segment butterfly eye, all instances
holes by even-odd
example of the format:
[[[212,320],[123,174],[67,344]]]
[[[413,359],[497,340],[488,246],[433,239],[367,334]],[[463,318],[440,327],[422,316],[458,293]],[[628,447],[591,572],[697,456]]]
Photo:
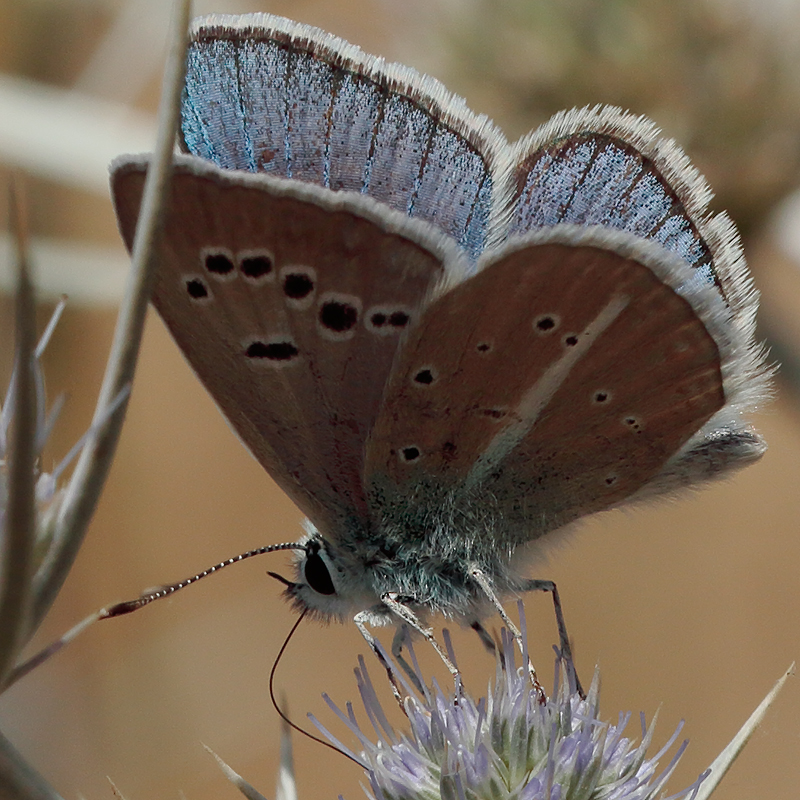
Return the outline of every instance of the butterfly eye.
[[[328,569],[322,557],[317,553],[312,552],[307,554],[304,564],[304,572],[305,578],[309,586],[316,592],[323,595],[332,595],[336,593],[335,588]]]

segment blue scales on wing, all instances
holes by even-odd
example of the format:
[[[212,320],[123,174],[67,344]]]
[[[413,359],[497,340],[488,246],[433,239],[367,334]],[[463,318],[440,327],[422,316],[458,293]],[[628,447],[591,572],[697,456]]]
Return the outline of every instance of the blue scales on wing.
[[[477,508],[492,509],[501,529],[492,535],[516,541],[537,537],[580,516],[648,494],[664,493],[748,463],[762,454],[764,442],[739,416],[763,395],[765,384],[760,353],[753,343],[752,319],[756,307],[735,231],[725,217],[707,214],[707,186],[673,142],[659,138],[656,126],[612,107],[561,113],[513,147],[506,168],[508,208],[494,218],[505,221],[502,242],[479,261],[478,272],[427,308],[402,351],[368,446],[367,466],[374,507],[409,517],[435,499],[465,519],[480,518]]]
[[[430,222],[457,241],[474,261],[484,248],[489,224],[493,190],[492,162],[505,141],[486,118],[473,113],[438,82],[407,67],[388,63],[317,29],[269,17],[265,26],[252,24],[244,26],[227,17],[208,17],[194,30],[188,56],[186,85],[182,106],[182,138],[185,151],[212,161],[222,168],[258,172],[315,183],[326,188],[363,193],[408,216]]]

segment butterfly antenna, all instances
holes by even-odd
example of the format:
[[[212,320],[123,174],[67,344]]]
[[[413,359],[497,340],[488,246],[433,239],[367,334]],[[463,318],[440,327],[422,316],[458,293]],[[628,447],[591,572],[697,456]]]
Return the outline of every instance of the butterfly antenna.
[[[163,586],[145,593],[133,600],[118,603],[104,609],[99,614],[100,619],[112,618],[133,612],[155,601],[172,594],[224,568],[252,557],[282,550],[307,550],[304,544],[293,542],[266,546],[251,550],[218,563],[203,571],[191,577],[170,585]]]
[[[304,609],[294,624],[286,637],[270,670],[269,685],[269,691],[272,704],[278,714],[285,723],[297,732],[347,758],[360,766],[364,766],[361,762],[339,749],[329,742],[310,733],[293,722],[281,709],[277,701],[274,688],[274,680],[277,668],[291,639],[307,613],[308,609]]]

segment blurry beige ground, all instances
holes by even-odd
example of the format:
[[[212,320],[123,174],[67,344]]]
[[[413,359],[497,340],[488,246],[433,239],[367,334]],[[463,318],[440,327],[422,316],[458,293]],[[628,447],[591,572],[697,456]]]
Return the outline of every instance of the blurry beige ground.
[[[692,781],[723,747],[789,663],[800,656],[800,402],[791,389],[778,383],[778,399],[756,421],[772,447],[762,462],[725,483],[673,502],[592,519],[537,572],[558,582],[584,680],[598,663],[603,675],[602,707],[607,718],[631,710],[630,734],[638,735],[637,713],[661,711],[658,741],[664,741],[683,717],[691,744],[671,785],[673,792]],[[270,797],[274,783],[280,729],[267,692],[268,671],[294,618],[265,570],[286,571],[281,555],[241,565],[129,618],[103,623],[0,700],[0,727],[65,797],[111,798],[108,775],[129,800],[178,797],[181,790],[189,800],[237,796],[200,745],[206,743]],[[39,637],[42,644],[91,611],[111,601],[129,598],[147,586],[181,578],[242,550],[297,536],[301,517],[235,439],[154,315],[149,322],[128,418],[107,491],[73,573]],[[71,86],[107,24],[114,3],[30,2],[0,5],[1,67],[58,83]],[[113,329],[114,309],[73,307],[66,312],[47,356],[50,396],[65,391],[69,398],[51,450],[61,455],[87,426]],[[323,690],[341,703],[357,697],[351,668],[365,648],[353,626],[321,628],[310,623],[301,627],[279,670],[278,683],[298,723],[311,710],[344,735],[320,699]],[[320,25],[376,51],[432,69],[449,81],[446,53],[426,51],[412,26],[414,14],[397,15],[385,6],[366,1],[226,6],[226,10],[270,10]],[[721,798],[795,798],[800,780],[800,690],[793,680],[720,789]],[[30,182],[31,226],[39,234],[115,246],[115,224],[107,199],[37,177]],[[751,237],[751,264],[764,293],[763,320],[797,348],[800,337],[800,265],[787,262],[757,230]],[[361,796],[359,768],[312,743],[295,739],[300,800]],[[548,598],[531,596],[526,603],[535,659],[550,674],[555,632]],[[493,672],[493,664],[469,634],[456,640],[468,687],[480,694]],[[0,304],[1,362],[8,366],[9,304]],[[153,109],[154,80],[142,89],[141,107]],[[483,96],[462,83],[459,87],[479,110]]]

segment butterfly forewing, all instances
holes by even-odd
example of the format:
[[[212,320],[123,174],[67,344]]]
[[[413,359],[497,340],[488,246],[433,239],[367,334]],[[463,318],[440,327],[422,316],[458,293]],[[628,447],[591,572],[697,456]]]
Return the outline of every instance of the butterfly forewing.
[[[185,149],[224,168],[268,173],[368,195],[398,211],[431,222],[461,244],[474,261],[486,242],[493,191],[492,163],[506,142],[487,120],[470,112],[459,98],[452,97],[438,82],[404,67],[389,65],[318,29],[263,15],[253,15],[245,25],[230,17],[212,16],[195,22],[188,54],[186,86],[182,106],[182,136]]]
[[[671,258],[669,270],[660,270],[646,258],[632,259],[625,250],[637,250],[633,237],[620,237],[624,248],[592,243],[592,236],[568,229],[551,243],[515,244],[502,251],[480,272],[430,305],[402,353],[368,445],[367,472],[370,488],[385,506],[385,495],[398,493],[412,503],[427,493],[414,488],[427,482],[461,497],[462,501],[499,509],[503,535],[517,540],[533,538],[588,512],[615,505],[640,489],[725,402],[717,345],[690,301],[680,296],[666,279],[678,284],[692,269]],[[705,288],[723,306],[722,300],[709,287]]]
[[[443,273],[442,255],[433,238],[413,235],[413,223],[376,221],[372,202],[356,196],[348,200],[295,182],[232,173],[228,175],[189,156],[176,163],[153,302],[195,371],[253,454],[322,530],[335,537],[344,520],[362,519],[366,513],[362,485],[364,443],[376,415],[395,354],[404,331],[414,323],[430,290]],[[117,168],[113,181],[116,206],[125,240],[131,246],[145,172],[144,164],[127,163]]]

